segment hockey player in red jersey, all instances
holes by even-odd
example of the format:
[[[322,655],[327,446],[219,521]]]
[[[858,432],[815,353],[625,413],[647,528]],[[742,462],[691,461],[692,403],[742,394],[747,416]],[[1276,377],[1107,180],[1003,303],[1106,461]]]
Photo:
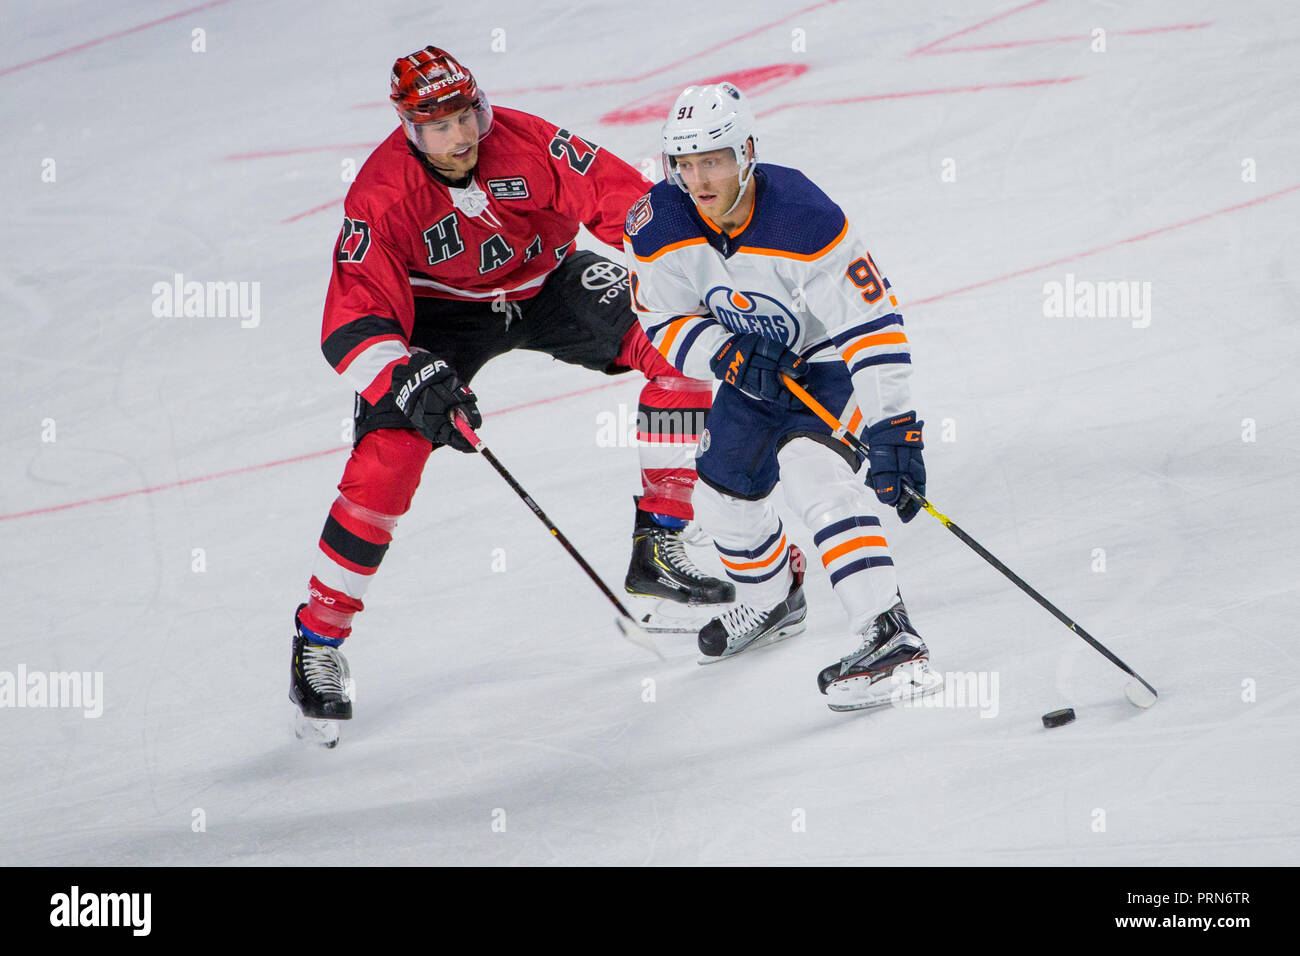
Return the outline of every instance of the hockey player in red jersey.
[[[321,347],[328,362],[357,392],[353,450],[320,539],[308,600],[296,614],[290,695],[307,719],[334,721],[351,717],[347,664],[339,649],[387,550],[398,519],[408,510],[429,454],[439,445],[474,451],[451,423],[462,412],[475,428],[482,422],[470,380],[491,357],[522,348],[608,374],[639,370],[647,380],[640,397],[642,495],[638,499],[627,591],[690,605],[733,601],[734,587],[701,573],[684,551],[681,534],[692,515],[693,449],[711,402],[711,384],[685,377],[650,345],[631,307],[625,268],[574,245],[580,223],[603,242],[619,248],[627,209],[650,185],[634,168],[579,136],[526,112],[491,107],[469,70],[444,51],[431,46],[395,61],[390,94],[402,124],[371,154],[348,192],[324,314]]]

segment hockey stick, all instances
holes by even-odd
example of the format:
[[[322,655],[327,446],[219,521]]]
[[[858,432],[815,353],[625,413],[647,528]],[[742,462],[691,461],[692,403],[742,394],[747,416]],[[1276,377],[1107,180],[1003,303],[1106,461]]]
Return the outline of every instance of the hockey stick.
[[[936,508],[904,480],[901,491],[916,501],[962,541],[1050,613],[1114,664],[1141,684],[1141,689],[1131,682],[1125,686],[1125,694],[1136,707],[1147,708],[1154,704],[1158,696],[1156,689],[1107,648],[1061,611]],[[865,457],[868,452],[868,446],[819,403],[812,395],[789,376],[783,374],[782,378],[786,386],[839,437],[849,443],[857,452]]]
[[[453,414],[453,424],[462,435],[497,471],[579,565],[591,580],[618,610],[620,616],[614,620],[616,625],[625,638],[653,653],[661,660],[666,660],[648,632],[640,626],[625,607],[565,536],[544,513],[531,497],[476,434],[459,408]]]

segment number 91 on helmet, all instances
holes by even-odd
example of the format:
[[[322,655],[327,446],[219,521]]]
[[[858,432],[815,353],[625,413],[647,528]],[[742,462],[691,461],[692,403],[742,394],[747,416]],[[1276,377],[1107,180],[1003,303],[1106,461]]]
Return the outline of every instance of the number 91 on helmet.
[[[729,149],[734,156],[734,173],[738,178],[737,203],[744,193],[752,174],[755,162],[754,116],[744,93],[730,81],[716,84],[686,87],[677,98],[662,129],[662,155],[665,178],[689,194],[690,190],[676,164],[679,158]],[[726,166],[731,167],[730,156]]]

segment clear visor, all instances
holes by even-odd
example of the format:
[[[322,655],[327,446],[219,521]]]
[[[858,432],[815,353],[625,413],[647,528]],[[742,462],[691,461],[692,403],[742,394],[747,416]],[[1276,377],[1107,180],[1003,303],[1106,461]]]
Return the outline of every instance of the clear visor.
[[[746,147],[730,147],[699,154],[685,154],[681,156],[662,154],[665,178],[690,195],[694,186],[720,183],[727,180],[737,180],[740,188],[736,201],[743,195],[754,166],[753,157],[746,157]]]
[[[408,137],[422,152],[432,155],[444,155],[459,152],[474,145],[487,135],[492,126],[492,110],[485,97],[480,95],[474,106],[465,108],[454,114],[427,121],[417,121],[403,115],[401,121]]]

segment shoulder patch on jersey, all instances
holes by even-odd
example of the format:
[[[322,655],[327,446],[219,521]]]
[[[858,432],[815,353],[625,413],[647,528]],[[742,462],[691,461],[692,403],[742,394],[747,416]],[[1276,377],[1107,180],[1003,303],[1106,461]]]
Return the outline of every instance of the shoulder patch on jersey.
[[[505,200],[520,200],[530,198],[527,180],[522,176],[507,177],[488,179],[486,183],[489,191],[494,198]]]
[[[630,209],[625,222],[625,231],[629,237],[636,236],[642,227],[650,222],[654,214],[650,196],[647,194],[638,199]]]
[[[738,252],[752,252],[760,254],[784,254],[800,258],[816,257],[835,244],[845,231],[847,222],[844,212],[819,188],[798,170],[767,164],[758,164],[763,176],[763,192],[751,226],[743,234]]]
[[[701,228],[690,214],[687,204],[691,200],[675,185],[661,180],[632,207],[633,212],[642,201],[653,215],[647,215],[637,228],[636,232],[628,231],[634,255],[644,260],[658,255],[677,244],[695,239],[705,241]],[[633,218],[630,210],[629,225]]]

